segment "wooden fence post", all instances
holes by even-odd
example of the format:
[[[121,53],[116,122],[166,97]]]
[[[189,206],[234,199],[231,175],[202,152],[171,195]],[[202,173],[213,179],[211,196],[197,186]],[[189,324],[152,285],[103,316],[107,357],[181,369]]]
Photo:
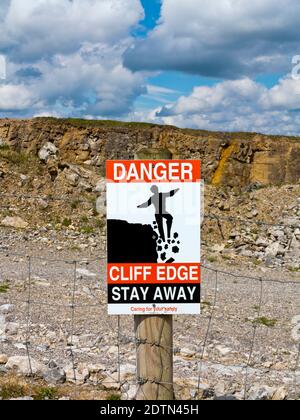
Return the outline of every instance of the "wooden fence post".
[[[134,316],[134,323],[137,348],[137,377],[138,383],[137,400],[174,400],[173,371],[173,317],[168,315],[154,315],[148,316]],[[167,150],[152,150],[147,149],[137,153],[136,158],[145,160],[170,159],[170,156],[166,156]]]
[[[137,371],[138,385],[137,400],[174,400],[173,377],[173,317],[168,315],[166,316],[160,315],[154,316],[135,316],[135,333],[137,345]]]

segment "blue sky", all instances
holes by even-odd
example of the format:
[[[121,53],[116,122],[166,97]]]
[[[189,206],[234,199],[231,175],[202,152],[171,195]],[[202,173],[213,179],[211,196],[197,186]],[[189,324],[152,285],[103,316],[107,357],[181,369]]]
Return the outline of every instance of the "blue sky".
[[[145,35],[145,32],[155,28],[156,24],[159,19],[161,10],[161,0],[141,0],[141,2],[145,12],[145,16],[143,20],[141,21],[141,25],[145,28],[143,32],[142,30],[137,36],[141,36]]]
[[[253,131],[280,134],[300,134],[300,70],[297,65],[300,61],[300,4],[297,0],[205,0],[52,0],[0,0],[0,117],[31,117],[45,115],[102,119],[134,120],[212,130],[233,131]]]
[[[180,96],[190,94],[195,86],[214,86],[223,79],[203,77],[196,75],[187,74],[183,72],[173,71],[165,71],[148,79],[150,84],[175,91],[166,95],[170,101],[176,101]],[[136,38],[144,38],[148,32],[154,29],[160,17],[161,7],[161,0],[141,0],[145,13],[145,18],[140,23],[142,27],[133,33]],[[284,76],[284,73],[276,73],[272,74],[259,75],[254,79],[270,89],[277,84],[280,79]],[[142,95],[135,103],[136,108],[150,109],[157,106],[159,103],[159,98],[153,98],[153,95]]]
[[[164,95],[163,99],[167,99],[174,101],[182,95],[188,94],[192,91],[194,86],[201,85],[207,85],[211,86],[217,83],[217,79],[204,78],[200,76],[187,74],[176,71],[165,71],[148,78],[149,84],[164,88],[170,89],[172,91]],[[145,18],[140,22],[141,28],[133,33],[136,38],[144,38],[148,32],[154,29],[160,17],[161,9],[161,0],[141,0],[141,2],[145,12]],[[158,106],[161,102],[159,97],[152,95],[144,95],[137,99],[135,105],[136,109],[151,109]]]

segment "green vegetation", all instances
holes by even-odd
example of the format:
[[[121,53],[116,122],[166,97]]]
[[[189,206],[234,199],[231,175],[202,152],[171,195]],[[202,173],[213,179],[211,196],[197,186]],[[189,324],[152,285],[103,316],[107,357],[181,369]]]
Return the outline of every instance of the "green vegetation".
[[[80,246],[74,245],[70,247],[70,250],[76,252],[80,252],[81,250],[81,248],[79,247]]]
[[[209,256],[207,259],[209,263],[213,263],[217,262],[217,258],[214,256]]]
[[[278,321],[275,319],[270,319],[266,317],[259,317],[252,322],[255,324],[265,326],[271,328],[275,327]]]
[[[222,256],[223,260],[228,261],[232,260],[231,259],[231,256],[230,255],[222,254]]]
[[[97,219],[95,222],[95,224],[96,228],[101,230],[102,229],[104,228],[106,224],[106,220],[104,219]]]
[[[256,258],[253,260],[253,264],[256,266],[260,266],[262,263],[262,261]]]
[[[70,125],[74,127],[83,128],[91,128],[114,127],[118,128],[118,127],[122,128],[126,127],[131,128],[147,128],[157,126],[154,124],[139,122],[127,122],[111,120],[91,120],[72,118],[63,119],[59,119],[51,117],[41,117],[34,120],[39,120],[48,124],[66,124]]]
[[[10,149],[8,145],[0,145],[0,151],[6,151]]]
[[[117,401],[121,400],[121,395],[117,394],[110,394],[107,398],[108,401]]]
[[[200,303],[202,304],[201,305],[204,307],[211,307],[212,305],[212,303],[208,301],[204,301]]]
[[[0,148],[0,157],[10,163],[19,165],[22,164],[26,163],[29,159],[29,157],[23,153],[14,151],[12,150],[8,147],[5,146]]]
[[[79,205],[80,205],[80,201],[79,200],[75,200],[71,203],[71,207],[73,211],[74,210],[78,209]]]
[[[80,230],[81,233],[84,234],[90,235],[95,233],[95,231],[94,227],[90,226],[83,226]]]
[[[62,223],[62,226],[67,228],[72,225],[72,220],[68,218],[65,218]]]
[[[36,388],[33,396],[34,400],[55,400],[57,397],[58,392],[56,388],[48,387],[42,387],[40,388]]]
[[[0,294],[3,294],[8,292],[9,291],[9,287],[8,283],[2,283],[4,284],[0,284]]]
[[[25,396],[26,395],[25,388],[24,386],[18,384],[12,383],[7,383],[9,384],[5,384],[0,387],[0,396],[3,400],[7,400],[17,398],[21,398]]]
[[[83,216],[81,219],[81,222],[85,224],[86,224],[90,221],[89,220],[87,216]]]
[[[0,160],[4,160],[8,163],[19,166],[21,171],[25,174],[26,174],[31,170],[32,170],[34,165],[36,167],[36,171],[37,173],[41,173],[41,169],[39,168],[38,161],[36,156],[27,154],[23,152],[20,152],[13,150],[8,146],[4,145],[5,146],[0,146]]]

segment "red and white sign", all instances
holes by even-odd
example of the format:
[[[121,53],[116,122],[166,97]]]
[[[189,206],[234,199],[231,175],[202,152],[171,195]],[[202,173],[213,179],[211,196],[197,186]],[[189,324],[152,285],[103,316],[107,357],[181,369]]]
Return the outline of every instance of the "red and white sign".
[[[109,314],[115,315],[140,314],[200,314],[200,247],[201,197],[200,161],[180,160],[147,161],[107,161],[107,208],[108,264],[108,302]]]

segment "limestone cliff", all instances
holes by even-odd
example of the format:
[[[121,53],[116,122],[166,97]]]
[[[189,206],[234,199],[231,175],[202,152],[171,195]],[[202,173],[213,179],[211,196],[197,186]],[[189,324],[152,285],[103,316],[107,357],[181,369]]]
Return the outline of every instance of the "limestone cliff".
[[[215,185],[224,185],[243,188],[255,183],[266,185],[297,184],[300,179],[300,138],[289,137],[267,136],[255,134],[236,133],[232,134],[207,132],[195,130],[184,130],[172,127],[143,124],[74,120],[63,120],[47,118],[40,118],[31,120],[0,120],[0,144],[6,144],[17,151],[22,151],[27,154],[37,155],[43,146],[47,144],[53,144],[57,150],[55,161],[50,159],[49,167],[54,177],[59,173],[59,168],[67,164],[85,165],[104,175],[105,161],[109,159],[133,159],[138,152],[146,154],[150,151],[157,150],[166,157],[195,159],[201,158],[203,166],[202,171],[206,181]]]

